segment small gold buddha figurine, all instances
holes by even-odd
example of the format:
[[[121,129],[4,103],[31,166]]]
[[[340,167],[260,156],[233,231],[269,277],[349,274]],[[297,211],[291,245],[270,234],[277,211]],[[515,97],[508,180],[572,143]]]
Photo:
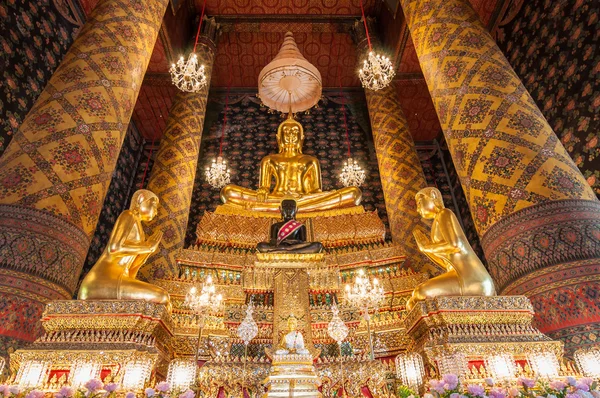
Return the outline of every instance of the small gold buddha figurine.
[[[223,203],[241,207],[248,210],[270,212],[275,212],[279,210],[279,204],[284,197],[293,197],[297,203],[298,212],[307,212],[340,208],[359,205],[362,198],[362,193],[358,187],[346,187],[338,190],[323,192],[320,166],[317,158],[302,153],[302,147],[304,139],[304,133],[302,125],[290,116],[277,128],[277,141],[280,153],[268,155],[262,159],[260,169],[259,187],[257,191],[231,184],[225,186],[221,191],[221,199]],[[273,178],[275,182],[275,186],[272,192],[270,189]]]
[[[281,355],[292,354],[306,355],[310,353],[305,347],[303,336],[301,332],[297,331],[298,322],[292,313],[288,319],[287,325],[288,329],[288,333],[283,337],[275,354]]]
[[[290,199],[285,199],[281,201],[280,209],[283,220],[272,225],[270,231],[270,242],[262,242],[257,245],[257,250],[262,253],[295,253],[299,254],[316,253],[320,253],[323,249],[321,242],[306,242],[307,234],[305,225],[295,219],[297,208],[296,200]]]
[[[407,310],[412,309],[416,302],[439,296],[496,296],[493,280],[483,264],[474,252],[465,235],[455,214],[444,206],[441,193],[437,188],[429,187],[420,190],[415,197],[419,214],[426,219],[433,219],[430,239],[421,230],[415,229],[413,234],[419,248],[430,260],[446,269],[447,272],[426,281],[416,287],[407,303]]]
[[[107,245],[97,262],[87,274],[82,282],[78,295],[79,300],[112,300],[116,299],[129,300],[143,300],[166,305],[170,311],[171,308],[169,295],[163,288],[135,279],[138,271],[152,253],[156,252],[163,233],[159,230],[146,239],[141,222],[151,220],[156,216],[159,200],[157,196],[149,190],[141,189],[133,194],[130,209],[122,212],[116,222]]]

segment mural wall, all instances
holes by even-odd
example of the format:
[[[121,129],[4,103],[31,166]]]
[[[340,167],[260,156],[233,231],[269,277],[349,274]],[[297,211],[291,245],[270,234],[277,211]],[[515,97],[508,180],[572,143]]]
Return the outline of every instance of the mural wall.
[[[507,10],[495,32],[496,39],[502,50],[571,156],[599,197],[600,191],[600,81],[598,77],[600,69],[599,35],[600,23],[600,2],[569,0],[510,0]]]
[[[81,11],[74,7],[74,3],[66,0],[41,0],[37,1],[19,0],[0,2],[0,68],[3,81],[0,91],[0,156],[3,153],[11,138],[58,66],[82,25],[83,17]]]

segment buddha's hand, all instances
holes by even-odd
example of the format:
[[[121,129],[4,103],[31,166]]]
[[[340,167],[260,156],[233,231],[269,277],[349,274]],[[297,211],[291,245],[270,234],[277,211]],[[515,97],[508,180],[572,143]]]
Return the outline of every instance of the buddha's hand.
[[[414,229],[413,231],[413,235],[420,251],[424,251],[425,246],[429,243],[429,240],[427,236],[419,229]]]
[[[159,230],[158,230],[148,238],[147,242],[151,245],[153,253],[157,249],[159,245],[162,238],[163,232]]]
[[[264,188],[258,188],[257,193],[257,195],[258,201],[263,202],[265,202],[267,199],[269,192],[269,190],[270,189],[262,187]]]

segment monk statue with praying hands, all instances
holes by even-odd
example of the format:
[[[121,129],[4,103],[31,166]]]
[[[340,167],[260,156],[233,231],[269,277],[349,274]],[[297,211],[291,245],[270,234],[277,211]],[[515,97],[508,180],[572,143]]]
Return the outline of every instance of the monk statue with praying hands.
[[[307,254],[318,253],[322,252],[324,246],[319,242],[307,242],[307,233],[306,226],[295,219],[297,209],[297,205],[295,199],[285,199],[281,201],[280,210],[283,220],[272,225],[270,232],[270,242],[262,242],[257,245],[257,250],[262,253],[278,253]]]

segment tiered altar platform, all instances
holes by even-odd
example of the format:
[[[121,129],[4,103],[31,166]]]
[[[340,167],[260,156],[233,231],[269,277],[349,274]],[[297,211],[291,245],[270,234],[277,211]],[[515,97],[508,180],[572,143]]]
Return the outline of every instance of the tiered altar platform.
[[[265,385],[268,390],[264,396],[265,398],[290,397],[321,398],[322,396],[318,389],[321,383],[315,372],[312,355],[294,355],[296,354],[280,355],[273,355],[273,361],[269,376],[265,381]]]

